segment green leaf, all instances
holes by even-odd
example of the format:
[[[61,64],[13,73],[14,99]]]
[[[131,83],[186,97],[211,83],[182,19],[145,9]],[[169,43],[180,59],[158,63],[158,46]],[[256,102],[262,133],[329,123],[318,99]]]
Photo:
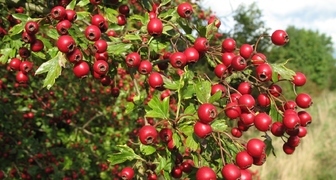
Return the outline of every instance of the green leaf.
[[[71,9],[72,11],[75,7],[76,5],[76,1],[78,0],[72,0],[66,7],[66,9]]]
[[[57,40],[59,37],[59,35],[56,29],[48,29],[47,33],[46,31],[47,35],[48,36],[53,39]]]
[[[150,109],[151,110],[146,110],[146,117],[160,118],[164,119],[168,119],[169,117],[169,97],[164,98],[163,101],[160,100],[158,96],[154,96],[149,102],[148,105]]]
[[[211,83],[208,81],[199,81],[198,83],[194,84],[194,88],[196,95],[197,98],[200,103],[208,103],[211,96]]]
[[[196,38],[191,34],[187,34],[185,35],[187,39],[193,43],[195,42]]]
[[[188,86],[184,86],[181,91],[181,92],[183,99],[189,99],[193,97],[195,93],[194,85],[192,84],[188,84]]]
[[[12,36],[16,35],[22,32],[24,28],[24,23],[22,22],[12,27],[9,31],[9,35]]]
[[[171,0],[161,0],[160,8],[162,6],[164,6],[171,2]]]
[[[163,19],[167,19],[174,16],[178,16],[177,11],[176,13],[176,8],[171,8],[173,9],[167,9],[169,10],[160,13],[158,17],[158,18]]]
[[[274,64],[270,64],[272,68],[273,72],[275,72],[279,74],[281,78],[282,79],[289,80],[293,80],[293,79],[296,74],[293,70],[289,69],[286,67],[285,66],[285,65],[287,62],[279,64],[276,63]],[[273,76],[272,77],[273,79]]]
[[[133,15],[132,15],[127,19],[132,20],[137,20],[141,22],[143,24],[147,23],[145,22],[145,18],[144,17],[140,15],[135,14]]]
[[[118,152],[114,153],[110,155],[108,155],[108,160],[112,166],[118,164],[122,163],[126,161],[130,161],[135,159],[139,160],[143,160],[140,156],[135,153],[134,150],[126,145],[117,145]]]
[[[140,144],[140,150],[143,155],[150,155],[156,152],[156,148],[150,145],[146,145]]]
[[[163,78],[164,83],[164,87],[171,90],[175,90],[179,89],[179,86],[180,82],[178,81],[174,81],[164,76],[162,76]]]
[[[108,21],[112,23],[116,24],[118,20],[117,19],[118,11],[111,8],[106,8],[105,11],[105,16]]]
[[[184,113],[185,114],[193,114],[191,115],[196,114],[196,109],[194,104],[191,104],[185,108]]]
[[[271,99],[271,102],[269,114],[273,121],[282,121],[282,116],[279,112],[276,106],[277,106],[273,99]]]
[[[88,0],[82,0],[77,4],[79,7],[83,7],[90,3],[90,1]]]
[[[226,131],[228,126],[227,127],[226,120],[224,119],[216,119],[211,125],[211,126],[213,130],[213,131],[218,132],[224,132]]]
[[[69,170],[71,167],[73,163],[73,160],[67,156],[65,156],[63,166],[63,170]]]
[[[163,172],[164,178],[166,180],[171,180],[172,178],[171,179],[171,174],[169,172],[165,171]]]
[[[89,12],[85,11],[81,11],[77,12],[77,20],[83,20],[84,18],[84,20],[89,18],[90,14]],[[79,4],[82,2],[81,0]]]
[[[196,151],[199,147],[200,146],[198,142],[197,144],[196,138],[197,140],[197,137],[195,137],[195,134],[191,134],[193,135],[187,137],[186,142],[186,146],[190,148],[191,151]]]
[[[181,138],[179,134],[178,133],[174,133],[172,139],[173,137],[173,141],[174,143],[176,148],[180,149],[182,145]]]
[[[7,63],[10,59],[10,57],[9,57],[13,50],[14,52],[15,50],[16,49],[8,48],[2,48],[4,49],[0,49],[0,56],[1,54],[0,59],[0,63],[4,63],[3,64]]]
[[[275,149],[273,145],[272,146],[272,141],[271,137],[266,134],[263,136],[261,137],[265,137],[265,138],[264,142],[266,146],[266,150],[265,151],[267,155],[267,156],[271,153],[275,156],[276,156],[275,151]]]
[[[186,34],[191,34],[192,32],[192,28],[188,25],[186,20],[182,18],[182,20],[181,18],[178,22],[177,20],[178,23],[184,31]]]
[[[153,10],[152,9],[151,1],[147,0],[140,0],[140,2],[142,6],[143,7],[149,11]]]
[[[139,34],[126,34],[124,37],[125,40],[131,40],[129,41],[136,40],[140,40],[141,42],[142,39]]]
[[[161,51],[162,50],[167,48],[167,44],[164,43],[159,41],[158,39],[152,39],[150,42],[149,47],[150,49],[157,53]]]
[[[173,29],[173,27],[169,25],[165,25],[163,28],[163,33],[169,35],[168,32],[169,31]]]
[[[209,102],[209,103],[213,103],[219,100],[220,98],[221,100],[222,92],[223,91],[217,91],[215,94],[210,97]]]
[[[27,22],[27,21],[29,17],[28,15],[21,13],[15,13],[17,14],[12,14],[12,15],[14,18],[19,20],[22,21],[23,24],[26,24],[23,22]]]
[[[61,74],[62,69],[61,64],[65,62],[66,62],[66,60],[64,56],[61,52],[58,52],[58,54],[48,61],[41,64],[39,68],[36,70],[35,74],[39,74],[46,73],[47,71],[47,75],[45,79],[44,80],[43,87],[47,87],[47,89],[49,89],[54,85],[55,81]],[[54,48],[53,50],[55,50]]]
[[[110,44],[108,47],[107,52],[110,54],[119,55],[123,53],[126,53],[132,46],[132,44],[116,43],[118,44]]]

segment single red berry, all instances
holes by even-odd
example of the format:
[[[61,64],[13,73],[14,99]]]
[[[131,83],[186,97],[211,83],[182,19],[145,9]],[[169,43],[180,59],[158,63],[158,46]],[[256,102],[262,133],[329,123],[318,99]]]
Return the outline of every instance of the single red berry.
[[[247,111],[251,110],[255,105],[255,101],[254,97],[250,94],[244,94],[238,99],[238,103],[240,107],[242,110]]]
[[[217,111],[216,107],[212,104],[208,103],[203,103],[205,104],[200,105],[197,111],[197,112],[200,122],[207,124],[212,122],[217,116]]]
[[[71,22],[74,22],[77,18],[77,14],[75,10],[70,9],[66,9],[66,17],[65,18]]]
[[[260,113],[256,115],[254,119],[254,124],[256,128],[260,131],[264,132],[268,131],[272,123],[272,119],[271,118],[268,114],[264,113]]]
[[[81,78],[85,77],[89,74],[90,70],[90,68],[87,62],[82,60],[78,62],[74,65],[73,69],[73,73],[74,73],[76,77]]]
[[[21,61],[20,67],[20,71],[22,71],[24,73],[29,74],[27,73],[31,71],[33,67],[33,63],[27,60],[22,62]]]
[[[292,83],[296,86],[301,86],[305,85],[306,81],[306,77],[305,74],[304,74],[300,72],[296,72],[296,74],[293,78]]]
[[[9,63],[9,65],[10,69],[15,70],[20,70],[20,68],[21,60],[17,58],[12,58]]]
[[[237,71],[242,71],[246,68],[247,64],[246,60],[241,56],[236,56],[232,59],[231,66],[232,68]]]
[[[225,77],[228,71],[227,66],[223,64],[220,64],[216,65],[216,66],[214,70],[215,75],[219,78]]]
[[[252,90],[252,86],[251,83],[247,82],[241,82],[238,86],[237,90],[242,94],[251,94]]]
[[[59,33],[57,34],[64,35],[68,34],[68,29],[70,29],[72,25],[72,23],[68,20],[64,19],[66,20],[63,20],[57,23],[56,28],[57,31]]]
[[[280,46],[282,46],[289,42],[289,37],[286,31],[282,30],[277,30],[273,32],[271,36],[271,40],[273,44]]]
[[[221,92],[221,97],[225,97],[227,93],[227,90],[225,86],[221,84],[214,84],[216,85],[212,85],[211,88],[211,95],[213,95],[219,91]]]
[[[241,169],[241,175],[240,180],[252,180],[253,179],[252,172],[248,169]]]
[[[158,133],[154,126],[150,125],[146,125],[142,127],[141,127],[139,131],[139,138],[141,143],[145,145],[149,145],[154,143],[155,142],[158,135]]]
[[[144,61],[141,61],[139,66],[138,68],[138,72],[141,74],[145,75],[151,73],[152,69],[152,65],[150,61],[146,60],[142,60]]]
[[[238,106],[238,102],[231,102],[227,104],[225,108],[225,113],[227,117],[231,119],[235,119],[239,117],[241,114],[241,109],[239,105]]]
[[[282,124],[284,123],[278,122],[274,122],[271,126],[271,133],[275,136],[280,137],[284,135],[286,129],[284,125]]]
[[[261,157],[263,153],[264,154],[266,146],[264,142],[262,140],[254,138],[253,138],[249,140],[246,145],[246,149],[248,153],[249,154],[253,157]]]
[[[279,97],[280,96],[282,92],[282,88],[278,85],[277,84],[273,84],[269,86],[269,93],[274,96],[277,97]]]
[[[253,52],[253,46],[249,44],[243,44],[240,48],[240,56],[241,56],[246,59],[249,59],[251,56]]]
[[[148,82],[151,87],[155,89],[159,89],[163,87],[163,79],[161,74],[157,72],[154,72],[150,73],[150,74],[148,78]]]
[[[175,68],[182,68],[186,65],[187,61],[186,55],[184,53],[180,52],[176,52],[172,54],[171,54],[169,58],[170,62],[171,65]]]
[[[235,180],[240,179],[241,175],[241,170],[236,165],[232,164],[227,164],[222,168],[221,173],[224,179],[229,180]]]
[[[258,104],[262,107],[268,107],[270,104],[270,99],[269,97],[266,93],[262,93],[258,95],[257,100]]]
[[[91,18],[91,25],[94,25],[98,27],[99,29],[104,28],[106,21],[106,20],[103,15],[99,14],[95,14],[97,15],[93,15]]]
[[[233,58],[237,56],[233,53],[231,52],[224,52],[222,55],[222,63],[228,67],[231,66]]]
[[[300,126],[299,128],[299,132],[297,136],[301,138],[306,136],[307,135],[307,131],[306,127]]]
[[[300,137],[298,136],[290,136],[287,140],[288,145],[292,147],[297,147],[300,143]]]
[[[240,138],[243,134],[242,130],[240,130],[240,129],[236,127],[231,129],[231,133],[233,137]]]
[[[39,52],[43,50],[44,48],[44,43],[39,39],[35,39],[30,45],[30,50],[34,52]]]
[[[300,111],[299,110],[298,115],[300,119],[300,125],[304,127],[306,127],[308,125],[312,122],[312,118],[310,114],[308,112],[304,111]]]
[[[263,152],[259,157],[253,157],[253,163],[254,165],[259,166],[263,165],[266,161],[267,156],[266,153]]]
[[[108,46],[106,41],[102,39],[98,39],[100,40],[95,41],[93,48],[94,48],[95,53],[101,53],[106,52]]]
[[[164,128],[160,130],[159,135],[162,141],[167,143],[172,140],[173,133],[171,129],[169,128]]]
[[[180,17],[184,18],[188,18],[192,16],[193,12],[193,8],[190,3],[186,2],[179,4],[177,8],[177,13],[178,13]]]
[[[298,115],[296,114],[285,114],[282,121],[283,121],[284,126],[288,129],[295,129],[299,127],[300,123],[300,119]]]
[[[302,108],[309,108],[312,104],[313,103],[311,98],[310,95],[309,95],[305,93],[301,93],[297,95],[295,101],[298,106]]]
[[[74,63],[78,62],[83,59],[83,55],[80,49],[76,47],[72,52],[66,54],[67,60],[72,63]]]
[[[35,35],[31,35],[27,33],[29,32],[25,31],[22,33],[22,40],[26,43],[34,43],[36,40],[36,36]]]
[[[69,53],[73,51],[75,49],[76,45],[75,41],[71,36],[67,35],[62,35],[62,37],[61,35],[57,41],[57,46],[59,50],[60,51],[64,53]]]
[[[188,47],[190,48],[185,49],[183,53],[185,54],[187,61],[187,63],[194,63],[198,61],[200,56],[198,51],[193,47]]]
[[[236,162],[237,166],[241,169],[246,169],[252,166],[253,162],[253,157],[249,155],[247,151],[245,150],[246,151],[242,151],[236,154]]]
[[[217,179],[216,174],[210,167],[204,166],[202,167],[201,167],[197,170],[196,175],[196,180],[215,180]]]
[[[160,36],[162,34],[163,30],[163,24],[161,20],[157,18],[153,18],[152,20],[151,18],[147,25],[147,30],[149,35],[150,34],[152,36]]]
[[[267,62],[267,59],[265,55],[261,53],[257,53],[253,54],[253,55],[251,59],[252,64],[256,66],[264,63]]]
[[[194,126],[194,132],[196,136],[200,138],[204,138],[208,136],[208,135],[212,133],[212,127],[208,124],[203,123],[199,121],[197,121]]]
[[[64,7],[62,6],[54,6],[56,7],[52,8],[50,13],[52,18],[56,20],[63,20],[66,16],[66,11]]]
[[[222,41],[222,52],[226,52],[230,53],[234,51],[235,51],[236,47],[236,41],[232,38],[228,38]]]
[[[92,41],[96,41],[100,39],[101,35],[101,30],[99,29],[100,28],[94,25],[90,25],[86,27],[85,31],[85,35],[88,40]]]
[[[127,20],[125,16],[126,15],[120,14],[117,16],[117,24],[120,26],[122,26],[126,24],[127,22]]]
[[[209,44],[207,39],[203,37],[200,37],[196,38],[196,39],[194,43],[194,47],[199,53],[203,53],[207,51],[209,48]]]
[[[105,75],[109,70],[109,66],[107,62],[103,60],[98,60],[94,62],[93,67],[94,72],[98,73],[100,75]]]
[[[295,149],[296,148],[291,146],[287,143],[284,143],[283,146],[283,151],[287,154],[289,155],[294,153]]]
[[[128,5],[124,4],[122,5],[120,5],[118,9],[119,13],[125,15],[125,16],[129,15],[130,9]]]
[[[19,83],[24,84],[28,82],[29,78],[27,74],[21,71],[18,71],[16,74],[16,81]]]
[[[262,64],[261,63],[258,67],[257,65],[256,71],[257,75],[257,79],[263,82],[268,81],[270,81],[272,78],[272,69],[270,65],[266,63]]]
[[[120,176],[122,180],[132,180],[134,176],[135,172],[134,172],[133,168],[129,167],[126,167],[122,169],[120,173]]]
[[[176,166],[172,168],[171,173],[172,177],[175,178],[181,178],[183,173],[182,169],[178,166]]]
[[[39,26],[37,22],[33,21],[28,21],[25,25],[25,32],[26,32],[30,35],[35,35],[39,30]]]
[[[139,53],[135,52],[132,52],[128,54],[125,59],[126,63],[128,67],[138,67],[140,65],[141,61],[141,57]]]
[[[254,112],[245,112],[240,115],[240,119],[246,126],[250,126],[254,124],[255,114]]]

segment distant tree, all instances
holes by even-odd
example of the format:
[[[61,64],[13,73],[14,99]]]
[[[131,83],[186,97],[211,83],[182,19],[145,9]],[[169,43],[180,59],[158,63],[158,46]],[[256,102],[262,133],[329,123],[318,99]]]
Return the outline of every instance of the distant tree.
[[[290,38],[289,43],[283,47],[279,47],[273,46],[268,55],[268,60],[272,62],[283,62],[290,59],[288,66],[298,71],[305,73],[309,78],[311,82],[315,83],[318,88],[321,89],[328,88],[330,85],[333,70],[335,70],[335,60],[332,55],[333,51],[333,45],[331,37],[317,31],[310,30],[304,29],[300,29],[293,26],[289,26],[286,30]]]

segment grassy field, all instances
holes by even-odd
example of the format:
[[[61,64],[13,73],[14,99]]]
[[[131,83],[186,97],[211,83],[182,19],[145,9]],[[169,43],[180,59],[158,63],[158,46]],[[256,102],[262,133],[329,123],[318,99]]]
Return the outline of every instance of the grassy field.
[[[286,155],[282,150],[282,140],[279,138],[273,138],[275,149],[276,147],[276,157],[270,155],[264,165],[260,167],[252,167],[253,170],[258,171],[259,177],[261,177],[257,179],[264,180],[331,180],[336,179],[336,103],[336,97],[334,93],[329,92],[327,93],[322,93],[313,99],[314,104],[309,110],[313,118],[312,124],[308,128],[308,133],[306,137],[302,139],[300,145],[292,155]]]

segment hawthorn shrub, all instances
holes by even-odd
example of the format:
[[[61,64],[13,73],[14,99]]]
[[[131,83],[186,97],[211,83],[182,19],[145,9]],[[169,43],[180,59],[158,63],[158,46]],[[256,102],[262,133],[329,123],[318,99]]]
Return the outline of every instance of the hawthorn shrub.
[[[40,10],[31,11],[21,7],[8,9],[11,13],[1,20],[0,60],[2,64],[0,86],[1,114],[0,131],[1,157],[0,178],[21,179],[177,179],[252,179],[253,173],[248,169],[253,165],[262,166],[269,154],[273,153],[272,138],[283,138],[283,152],[291,155],[307,132],[307,127],[312,120],[308,110],[313,101],[307,93],[296,94],[295,88],[306,84],[305,74],[286,69],[286,63],[270,64],[263,52],[256,52],[259,41],[270,41],[275,46],[284,46],[290,40],[285,30],[277,30],[268,35],[262,34],[255,44],[236,44],[235,38],[223,36],[218,30],[221,25],[220,20],[191,2],[169,1],[102,1],[94,0],[70,1],[63,0],[46,6],[47,14]],[[292,83],[296,99],[289,99],[284,96],[280,84],[283,80]],[[247,139],[241,138],[246,131],[260,132],[264,136]]]

